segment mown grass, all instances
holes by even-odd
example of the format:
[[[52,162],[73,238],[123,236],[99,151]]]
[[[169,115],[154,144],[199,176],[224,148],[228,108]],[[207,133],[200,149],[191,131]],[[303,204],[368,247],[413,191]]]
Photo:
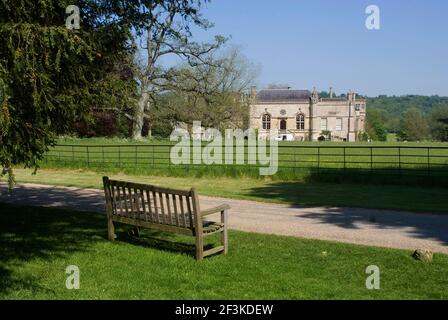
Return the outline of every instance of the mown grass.
[[[440,143],[404,144],[379,143],[368,144],[289,142],[281,142],[278,151],[278,171],[269,179],[284,181],[313,181],[347,183],[367,183],[405,185],[448,186],[448,151],[447,144]],[[77,169],[88,168],[97,170],[118,168],[131,174],[145,174],[187,177],[246,177],[264,179],[260,174],[260,167],[265,167],[270,164],[248,164],[248,146],[243,153],[245,164],[225,165],[225,157],[221,163],[211,165],[193,164],[194,150],[190,150],[190,164],[174,165],[170,158],[170,152],[173,142],[165,140],[152,140],[134,141],[115,139],[66,139],[59,140],[60,144],[51,150],[41,165],[48,168],[68,168]],[[205,154],[201,155],[204,162],[212,155]],[[233,160],[238,155],[234,148]],[[224,147],[221,154],[225,155]]]
[[[326,141],[322,142],[296,141],[283,141],[279,142],[280,145],[299,146],[353,146],[403,146],[438,147],[448,147],[448,143],[444,142],[431,141],[411,142],[399,142],[395,139],[391,139],[386,142],[374,141],[376,142],[330,142]],[[81,138],[66,136],[61,136],[57,141],[58,144],[71,144],[94,145],[100,145],[107,144],[111,145],[122,144],[146,144],[150,145],[155,144],[167,144],[172,143],[168,138],[148,138],[137,140],[121,138],[105,138],[101,137],[87,138]]]
[[[448,214],[448,200],[446,188],[433,188],[409,186],[380,185],[372,184],[347,184],[286,181],[273,181],[269,179],[264,180],[242,177],[237,179],[226,177],[211,177],[205,176],[200,178],[126,174],[116,168],[107,170],[91,171],[93,170],[43,169],[38,170],[36,175],[32,175],[32,170],[15,169],[17,182],[25,182],[102,189],[102,176],[107,175],[115,179],[158,185],[168,187],[186,189],[194,187],[203,195],[268,202],[305,206],[333,206],[401,210],[428,213]]]
[[[228,256],[218,255],[197,263],[193,257],[193,238],[181,237],[149,231],[145,231],[140,239],[128,237],[125,227],[118,228],[118,241],[106,242],[106,221],[103,215],[54,209],[16,206],[0,204],[0,299],[448,299],[448,256],[436,254],[433,263],[424,263],[413,260],[409,251],[377,248],[277,236],[263,235],[230,231],[230,251]],[[365,271],[368,265],[377,265],[381,272],[381,290],[367,290],[365,284],[367,275]],[[68,265],[77,265],[80,270],[80,290],[67,290],[65,284],[67,275],[65,271]]]

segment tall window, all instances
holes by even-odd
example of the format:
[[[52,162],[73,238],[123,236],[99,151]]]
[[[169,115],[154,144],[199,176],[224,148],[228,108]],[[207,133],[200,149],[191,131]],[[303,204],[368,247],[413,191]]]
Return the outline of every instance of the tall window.
[[[342,118],[336,118],[336,123],[335,130],[338,131],[342,131]]]
[[[321,118],[321,131],[327,131],[327,118]]]
[[[271,116],[268,114],[264,114],[262,118],[262,126],[264,130],[270,130],[271,128]]]
[[[302,114],[300,114],[296,116],[296,126],[297,130],[304,130],[305,128],[305,116]]]

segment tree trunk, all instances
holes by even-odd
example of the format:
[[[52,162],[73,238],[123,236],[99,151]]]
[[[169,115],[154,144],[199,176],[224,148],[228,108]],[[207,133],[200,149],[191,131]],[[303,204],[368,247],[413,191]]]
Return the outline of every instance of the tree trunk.
[[[149,101],[149,95],[147,92],[143,92],[136,107],[134,115],[134,121],[132,138],[135,139],[141,139],[142,137],[142,131],[144,123],[145,111],[147,105]]]

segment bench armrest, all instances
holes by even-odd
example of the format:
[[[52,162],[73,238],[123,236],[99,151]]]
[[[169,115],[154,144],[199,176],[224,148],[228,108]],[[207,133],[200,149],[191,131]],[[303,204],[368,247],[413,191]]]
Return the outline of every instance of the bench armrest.
[[[217,213],[219,213],[223,211],[231,209],[229,208],[231,207],[227,204],[223,204],[223,205],[205,210],[201,211],[200,216],[202,217]]]

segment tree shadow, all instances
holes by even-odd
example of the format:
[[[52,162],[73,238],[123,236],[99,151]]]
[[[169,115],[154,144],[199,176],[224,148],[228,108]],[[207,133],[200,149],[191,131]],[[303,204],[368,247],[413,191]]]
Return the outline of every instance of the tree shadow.
[[[29,262],[36,260],[52,261],[56,259],[69,257],[73,253],[94,251],[94,247],[97,242],[107,241],[107,223],[104,215],[94,213],[38,207],[22,206],[0,203],[0,294],[17,288],[40,292],[47,289],[39,287],[37,278],[30,276],[25,277],[16,270]],[[128,233],[129,226],[117,225],[118,242],[122,242],[174,253],[185,253],[194,257],[195,250],[193,244],[183,243],[181,238],[173,235],[155,231],[145,231],[140,238],[131,237]]]
[[[333,225],[345,229],[360,229],[366,225],[371,229],[378,230],[391,229],[403,232],[411,238],[428,239],[439,241],[448,246],[448,215],[443,214],[416,213],[379,209],[361,209],[366,203],[368,207],[378,201],[389,201],[393,206],[394,196],[401,195],[405,200],[418,202],[418,190],[413,194],[405,195],[401,188],[396,189],[392,198],[388,192],[388,187],[381,187],[386,189],[381,191],[378,186],[369,194],[369,186],[359,185],[360,190],[353,195],[361,206],[352,208],[337,204],[345,202],[340,200],[351,195],[347,192],[353,192],[353,186],[330,184],[325,184],[297,182],[275,182],[263,187],[251,189],[249,193],[252,196],[275,199],[283,202],[290,203],[290,207],[298,210],[294,215],[299,225],[301,220],[312,220],[316,223]],[[320,205],[325,201],[329,202],[327,208]],[[426,190],[430,196],[432,190]],[[310,210],[313,206],[316,209]]]
[[[73,211],[48,208],[17,206],[0,203],[0,281],[0,293],[10,288],[15,288],[19,283],[21,288],[34,288],[36,283],[32,277],[21,279],[16,278],[14,270],[27,262],[37,259],[51,260],[67,256],[75,252],[88,251],[95,242],[104,241],[106,232],[104,217],[97,214],[82,214]],[[40,291],[42,288],[36,287]]]
[[[403,168],[393,167],[377,167],[373,166],[370,168],[309,168],[308,172],[303,181],[308,182],[343,183],[382,185],[406,185],[432,187],[448,187],[448,166],[442,165],[434,165],[430,170],[423,164],[419,167],[410,167],[403,164]]]
[[[77,211],[96,212],[105,212],[105,205],[104,194],[96,190],[93,193],[90,189],[57,187],[46,186],[43,188],[40,186],[24,186],[20,185],[16,186],[11,194],[8,193],[6,186],[0,184],[0,202],[16,204],[25,204],[28,206],[51,207],[65,208],[70,209],[76,208]]]

